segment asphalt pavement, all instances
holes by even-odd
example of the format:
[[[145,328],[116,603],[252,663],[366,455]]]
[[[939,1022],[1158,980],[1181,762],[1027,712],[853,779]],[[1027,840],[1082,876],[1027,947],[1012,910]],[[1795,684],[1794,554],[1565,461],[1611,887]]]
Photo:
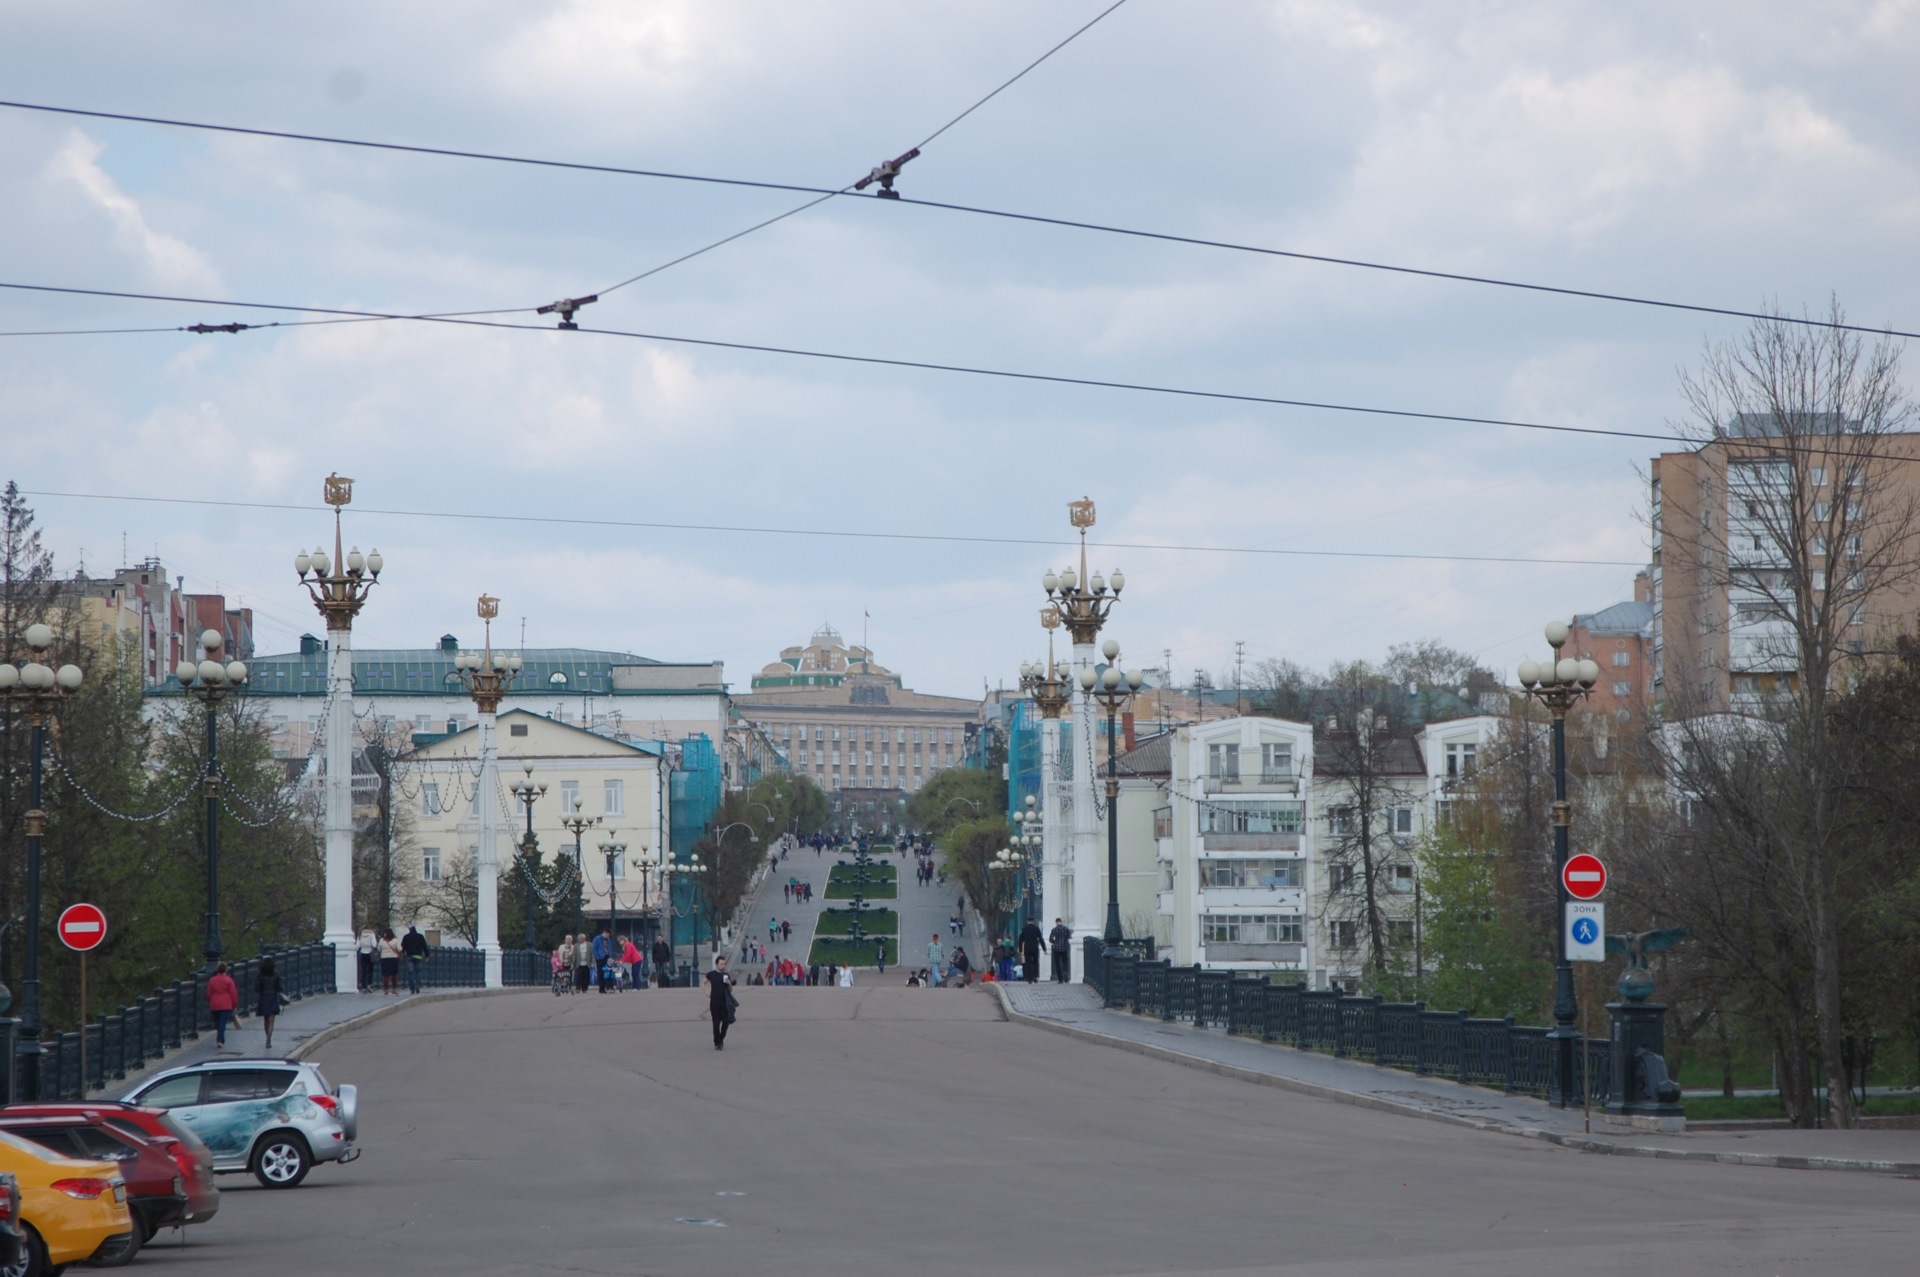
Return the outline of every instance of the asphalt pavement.
[[[301,1189],[272,1193],[235,1180],[216,1221],[139,1259],[154,1274],[297,1276],[399,1270],[414,1274],[833,1274],[868,1271],[946,1277],[1008,1270],[1071,1277],[1099,1274],[1582,1275],[1638,1270],[1701,1273],[1909,1273],[1920,1240],[1919,1185],[1910,1180],[1594,1155],[1277,1089],[1004,1019],[996,996],[980,990],[914,990],[891,985],[860,988],[747,988],[727,1051],[713,1051],[699,990],[557,1000],[540,991],[417,1006],[339,1036],[316,1054],[331,1078],[361,1087],[361,1160],[317,1169]]]

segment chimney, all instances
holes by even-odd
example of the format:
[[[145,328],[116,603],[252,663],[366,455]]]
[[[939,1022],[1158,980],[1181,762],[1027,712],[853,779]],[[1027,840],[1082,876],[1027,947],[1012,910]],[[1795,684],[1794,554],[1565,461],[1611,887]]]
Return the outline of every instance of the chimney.
[[[1123,749],[1130,752],[1135,746],[1135,717],[1133,712],[1130,710],[1123,713],[1121,718],[1123,730]]]
[[[1633,585],[1633,597],[1635,602],[1651,602],[1652,594],[1650,571],[1643,569],[1636,573]]]

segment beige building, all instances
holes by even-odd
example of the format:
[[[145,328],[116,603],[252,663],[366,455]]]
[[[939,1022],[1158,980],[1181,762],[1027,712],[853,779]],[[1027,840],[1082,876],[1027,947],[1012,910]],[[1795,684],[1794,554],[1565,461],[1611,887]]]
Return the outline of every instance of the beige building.
[[[608,920],[616,898],[621,919],[636,917],[649,905],[657,912],[662,900],[662,880],[657,869],[648,880],[631,862],[664,846],[669,826],[670,786],[659,743],[621,741],[520,708],[498,716],[499,793],[479,793],[478,728],[470,727],[429,743],[398,760],[394,771],[395,809],[395,920],[438,923],[451,936],[462,932],[453,885],[470,872],[478,854],[481,802],[494,803],[500,832],[499,861],[503,887],[526,828],[526,810],[510,791],[528,777],[548,788],[533,806],[533,826],[544,861],[574,860],[574,836],[562,827],[561,819],[578,814],[602,819],[582,836],[579,867],[586,887],[585,920]],[[517,949],[522,932],[521,919],[502,916],[499,926],[504,945]],[[627,848],[611,865],[601,846],[618,842]]]
[[[874,663],[867,648],[847,645],[831,626],[823,626],[804,647],[790,647],[752,679],[751,691],[734,696],[736,712],[785,755],[790,770],[808,776],[825,789],[915,791],[937,770],[958,765],[966,756],[969,735],[980,723],[980,703],[972,699],[928,695],[905,689],[900,676]]]

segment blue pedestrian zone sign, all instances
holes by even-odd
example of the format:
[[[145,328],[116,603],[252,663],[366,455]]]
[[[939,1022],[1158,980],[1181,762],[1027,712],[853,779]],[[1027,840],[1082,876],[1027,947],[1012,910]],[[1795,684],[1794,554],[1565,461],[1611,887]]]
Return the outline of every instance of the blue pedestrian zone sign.
[[[1565,948],[1567,961],[1603,961],[1605,957],[1605,937],[1604,903],[1572,901],[1565,904]]]

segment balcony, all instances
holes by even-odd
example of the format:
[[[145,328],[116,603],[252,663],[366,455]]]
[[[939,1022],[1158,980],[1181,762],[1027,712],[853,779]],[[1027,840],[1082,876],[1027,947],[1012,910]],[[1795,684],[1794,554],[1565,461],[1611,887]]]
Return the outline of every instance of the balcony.
[[[1238,852],[1257,851],[1298,852],[1303,849],[1303,834],[1297,831],[1237,832],[1203,832],[1200,836],[1201,852]]]
[[[1262,943],[1241,943],[1211,942],[1203,945],[1204,959],[1207,963],[1226,962],[1259,962],[1291,967],[1300,965],[1304,955],[1304,944],[1296,942]]]
[[[1254,794],[1261,793],[1297,795],[1299,791],[1299,777],[1293,770],[1241,772],[1237,771],[1210,772],[1203,780],[1203,792],[1211,794]]]

